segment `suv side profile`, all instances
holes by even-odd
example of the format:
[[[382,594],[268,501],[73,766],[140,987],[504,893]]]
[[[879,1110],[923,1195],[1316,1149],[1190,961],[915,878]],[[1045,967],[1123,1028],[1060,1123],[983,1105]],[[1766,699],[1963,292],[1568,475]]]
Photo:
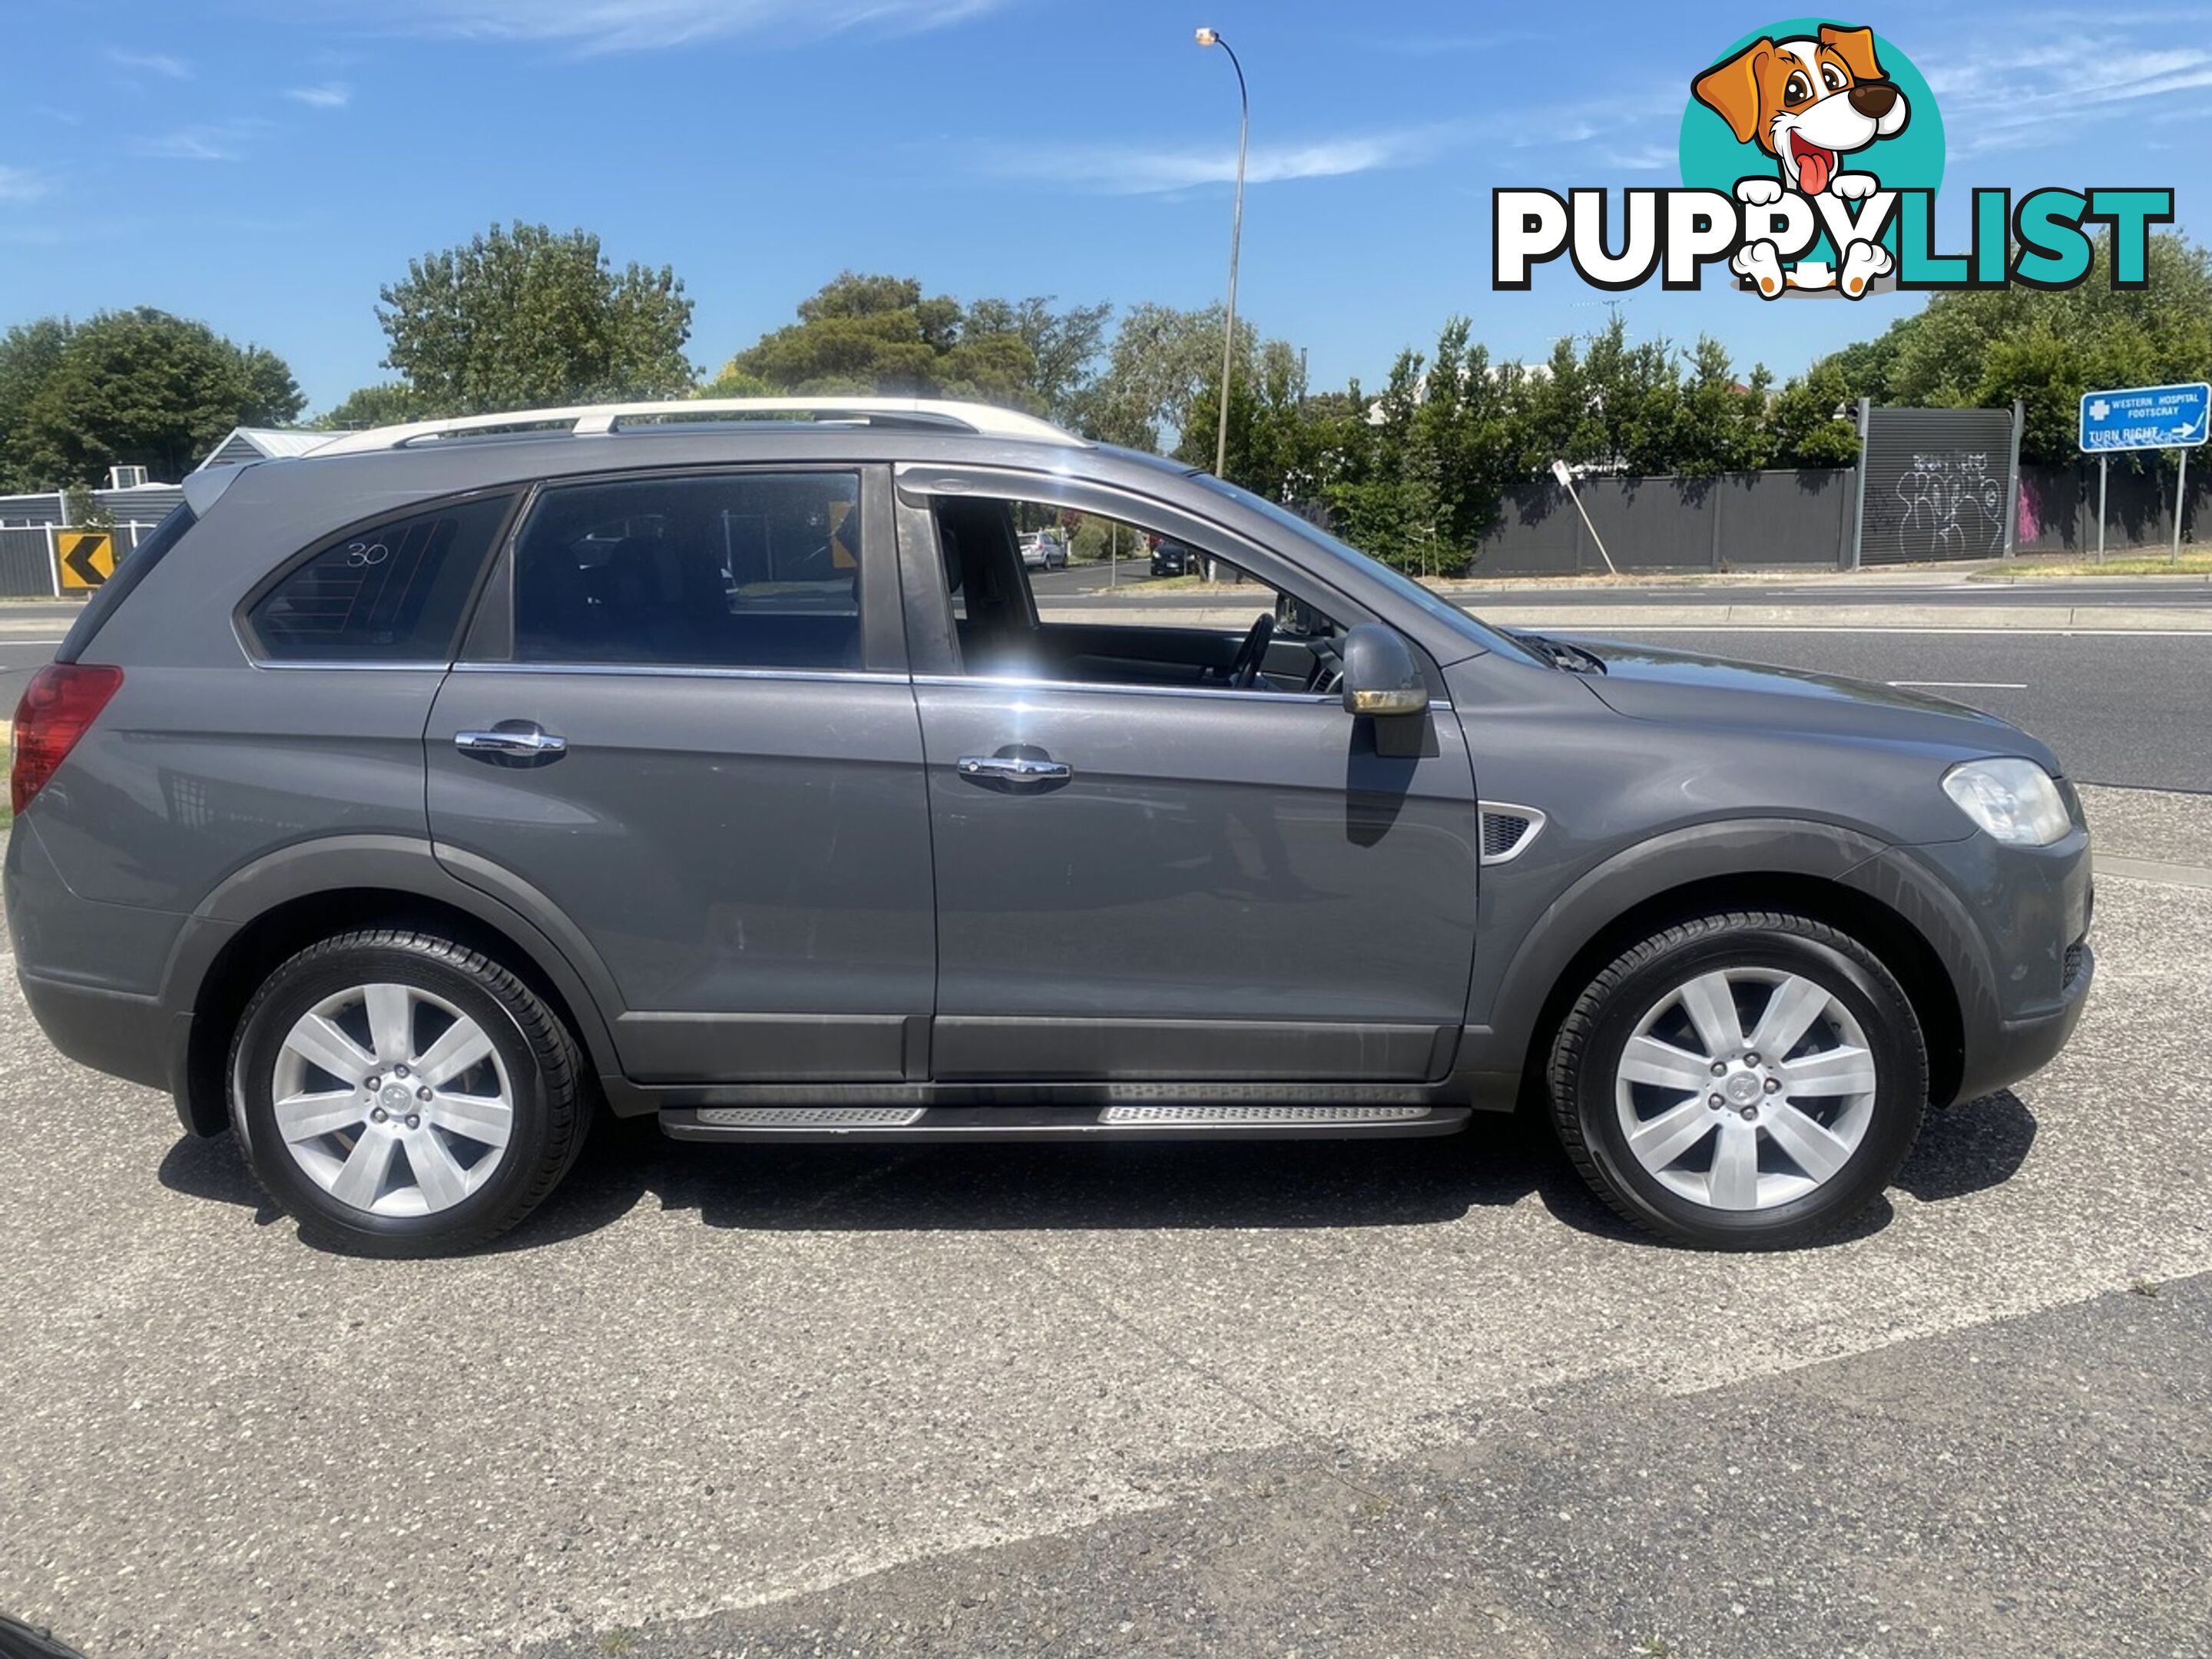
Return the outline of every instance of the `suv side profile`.
[[[1984,1095],[2037,1069],[2069,1037],[2093,979],[2089,843],[2076,795],[2043,744],[1996,719],[1914,693],[1628,647],[1504,634],[1281,509],[1206,475],[973,404],[848,398],[600,407],[429,422],[340,437],[312,456],[194,474],[182,506],[95,596],[19,709],[5,905],[27,1000],[53,1043],[87,1065],[172,1092],[188,1132],[233,1131],[260,1180],[313,1240],[366,1253],[434,1254],[479,1245],[528,1215],[577,1158],[593,1114],[651,1115],[680,1139],[1374,1136],[1441,1133],[1534,1100],[1596,1192],[1627,1218],[1674,1238],[1727,1249],[1794,1245],[1846,1224],[1895,1176],[1929,1108]],[[1243,626],[1170,605],[1060,615],[1030,590],[1015,526],[1036,509],[1095,515],[1218,561],[1275,596]]]

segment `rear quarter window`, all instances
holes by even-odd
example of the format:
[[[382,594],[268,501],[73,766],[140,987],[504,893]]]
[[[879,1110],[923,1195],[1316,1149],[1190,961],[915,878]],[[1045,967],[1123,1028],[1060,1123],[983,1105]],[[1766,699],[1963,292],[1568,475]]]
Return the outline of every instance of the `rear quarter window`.
[[[449,662],[470,600],[514,501],[511,495],[462,501],[349,531],[307,554],[252,602],[245,617],[249,645],[262,660],[285,662]]]

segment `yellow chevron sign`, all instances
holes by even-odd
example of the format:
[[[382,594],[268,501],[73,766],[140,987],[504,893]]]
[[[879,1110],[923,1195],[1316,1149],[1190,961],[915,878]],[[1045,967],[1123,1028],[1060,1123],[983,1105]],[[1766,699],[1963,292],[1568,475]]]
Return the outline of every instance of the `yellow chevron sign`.
[[[109,532],[64,531],[57,533],[55,546],[60,583],[64,589],[87,590],[99,588],[114,572],[113,538]]]

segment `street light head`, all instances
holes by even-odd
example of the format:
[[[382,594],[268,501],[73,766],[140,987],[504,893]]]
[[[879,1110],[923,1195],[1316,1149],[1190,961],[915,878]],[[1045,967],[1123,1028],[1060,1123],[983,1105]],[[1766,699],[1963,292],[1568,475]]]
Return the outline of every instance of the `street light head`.
[[[1195,42],[1202,47],[1208,47],[1218,44],[1219,37],[1216,30],[1210,27],[1200,27],[1195,32]]]

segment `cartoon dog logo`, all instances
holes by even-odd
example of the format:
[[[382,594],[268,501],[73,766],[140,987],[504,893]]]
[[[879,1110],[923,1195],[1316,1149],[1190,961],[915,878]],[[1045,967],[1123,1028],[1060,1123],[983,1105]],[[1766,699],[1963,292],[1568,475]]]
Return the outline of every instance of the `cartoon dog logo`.
[[[1753,177],[1739,181],[1735,194],[1746,204],[1765,206],[1779,200],[1785,188],[1812,198],[1826,191],[1846,201],[1863,200],[1881,186],[1870,171],[1843,171],[1843,160],[1905,130],[1910,113],[1907,99],[1879,65],[1872,31],[1823,24],[1815,36],[1758,40],[1698,76],[1692,88],[1696,99],[1725,119],[1739,143],[1753,142],[1778,163],[1778,178]],[[1736,253],[1731,266],[1770,300],[1787,287],[1835,288],[1838,276],[1822,262],[1802,263],[1784,274],[1775,243],[1753,240]],[[1854,299],[1863,294],[1873,279],[1892,270],[1893,256],[1878,240],[1854,240],[1844,250],[1840,286]]]

